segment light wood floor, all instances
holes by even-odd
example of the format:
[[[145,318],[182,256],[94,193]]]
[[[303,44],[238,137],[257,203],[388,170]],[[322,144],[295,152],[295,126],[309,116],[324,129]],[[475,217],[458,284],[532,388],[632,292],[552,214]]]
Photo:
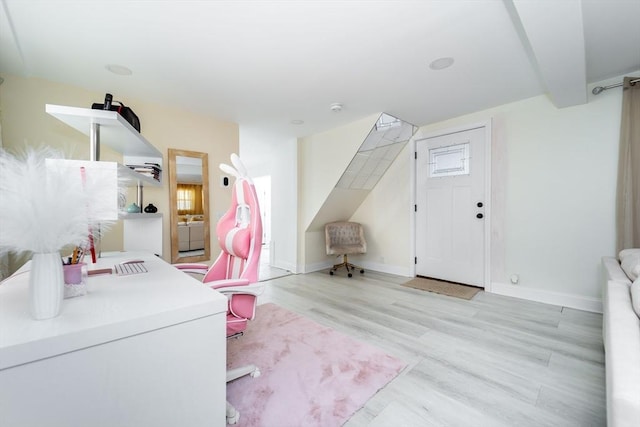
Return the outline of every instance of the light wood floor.
[[[361,340],[377,346],[407,362],[408,367],[376,395],[346,423],[346,427],[385,426],[602,426],[606,425],[604,357],[601,329],[602,315],[481,292],[469,301],[400,286],[407,278],[371,272],[348,279],[345,274],[329,275],[326,271],[303,275],[292,275],[265,281],[266,289],[258,303],[272,302]]]

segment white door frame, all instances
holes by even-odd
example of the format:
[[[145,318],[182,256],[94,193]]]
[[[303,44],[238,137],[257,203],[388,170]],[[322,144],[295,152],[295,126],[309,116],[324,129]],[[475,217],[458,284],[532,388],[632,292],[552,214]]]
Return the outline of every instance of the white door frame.
[[[485,132],[485,139],[484,143],[485,151],[485,204],[484,211],[485,215],[484,242],[484,290],[491,293],[491,214],[492,204],[491,181],[492,121],[490,119],[486,121],[424,133],[420,130],[415,134],[411,141],[411,150],[410,173],[411,179],[410,186],[412,207],[416,206],[417,195],[416,180],[417,180],[415,155],[416,151],[416,141],[480,128],[484,128]],[[412,259],[415,260],[416,254],[416,213],[414,207],[410,211],[410,226],[411,234],[410,239],[412,247]],[[414,261],[411,264],[411,276],[416,277],[416,265]]]

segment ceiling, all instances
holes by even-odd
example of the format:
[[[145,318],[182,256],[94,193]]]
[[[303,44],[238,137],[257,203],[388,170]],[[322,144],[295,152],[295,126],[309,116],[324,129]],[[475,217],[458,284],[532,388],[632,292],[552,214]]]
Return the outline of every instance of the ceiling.
[[[333,128],[382,111],[419,126],[544,93],[559,107],[586,103],[587,84],[640,69],[640,0],[566,0],[544,1],[522,0],[237,0],[225,1],[203,0],[0,0],[0,72],[70,84],[94,91],[114,93],[114,99],[162,103],[238,123],[245,132],[279,138],[298,137]],[[440,71],[429,68],[433,60],[454,57],[453,65]],[[106,70],[108,64],[123,66],[133,71],[127,77]],[[344,105],[339,113],[329,109],[334,102]]]

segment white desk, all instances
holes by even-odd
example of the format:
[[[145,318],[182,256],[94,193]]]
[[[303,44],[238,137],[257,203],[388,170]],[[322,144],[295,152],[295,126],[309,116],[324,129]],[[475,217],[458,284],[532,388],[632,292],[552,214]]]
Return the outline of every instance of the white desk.
[[[17,275],[0,286],[0,424],[14,427],[29,426],[199,426],[225,426],[226,370],[226,298],[151,254],[122,252],[105,254],[89,269],[111,267],[120,261],[143,259],[149,272],[128,276],[105,275],[88,277],[88,295],[62,301],[61,316],[38,322],[30,317],[28,301],[28,273]]]

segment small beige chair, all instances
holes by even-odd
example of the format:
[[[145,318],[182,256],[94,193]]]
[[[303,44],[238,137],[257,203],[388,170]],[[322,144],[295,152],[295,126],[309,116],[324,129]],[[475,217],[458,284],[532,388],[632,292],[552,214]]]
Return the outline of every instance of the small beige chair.
[[[345,267],[348,273],[348,277],[352,277],[352,271],[359,269],[361,274],[364,274],[364,269],[348,262],[348,254],[362,254],[366,253],[366,241],[364,235],[363,228],[361,224],[353,222],[340,221],[326,224],[325,227],[326,251],[327,255],[343,255],[343,262],[333,266],[329,273],[333,275],[338,268]]]

